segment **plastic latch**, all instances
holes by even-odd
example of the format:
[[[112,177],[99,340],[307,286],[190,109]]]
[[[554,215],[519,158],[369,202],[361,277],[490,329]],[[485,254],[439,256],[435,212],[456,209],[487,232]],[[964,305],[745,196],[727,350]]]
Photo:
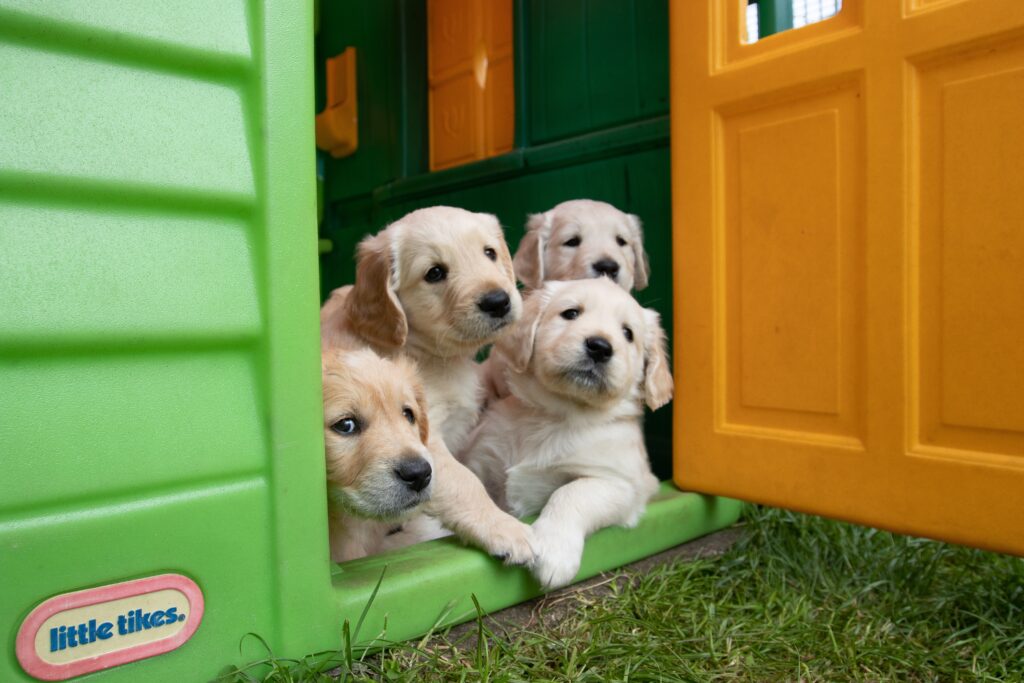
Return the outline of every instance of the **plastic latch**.
[[[356,64],[356,48],[350,46],[340,54],[326,61],[326,105],[323,111],[316,116],[316,146],[326,151],[336,158],[346,157],[355,152],[358,146],[358,118]]]

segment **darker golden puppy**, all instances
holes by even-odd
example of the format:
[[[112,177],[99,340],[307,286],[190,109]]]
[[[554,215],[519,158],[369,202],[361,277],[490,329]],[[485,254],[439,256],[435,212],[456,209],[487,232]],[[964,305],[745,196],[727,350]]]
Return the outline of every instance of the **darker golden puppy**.
[[[329,505],[329,524],[332,560],[339,561],[353,559],[441,535],[441,526],[423,514],[433,491],[434,462],[428,448],[429,422],[422,390],[412,364],[402,359],[391,361],[383,359],[367,349],[350,352],[335,350],[324,353],[322,359],[324,408],[324,429]]]

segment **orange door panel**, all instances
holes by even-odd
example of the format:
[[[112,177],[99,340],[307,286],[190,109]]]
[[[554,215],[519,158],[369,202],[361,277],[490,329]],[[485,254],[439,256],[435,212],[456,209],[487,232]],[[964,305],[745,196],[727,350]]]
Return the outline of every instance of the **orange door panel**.
[[[511,151],[514,143],[513,24],[511,0],[428,0],[428,66],[430,135],[430,169],[439,170]]]
[[[1014,0],[846,0],[840,14],[824,22],[745,44],[743,0],[671,3],[672,133],[677,382],[675,480],[684,488],[722,494],[996,550],[1024,554],[1024,135],[1024,4]]]

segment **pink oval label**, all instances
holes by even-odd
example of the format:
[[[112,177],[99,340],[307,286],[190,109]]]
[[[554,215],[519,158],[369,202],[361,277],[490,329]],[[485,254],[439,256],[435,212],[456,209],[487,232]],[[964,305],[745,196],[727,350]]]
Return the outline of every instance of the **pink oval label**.
[[[190,578],[176,574],[164,574],[55,596],[38,605],[23,622],[17,635],[16,652],[20,664],[27,673],[40,680],[62,680],[165,653],[175,649],[188,640],[199,626],[203,616],[204,602],[201,590]]]

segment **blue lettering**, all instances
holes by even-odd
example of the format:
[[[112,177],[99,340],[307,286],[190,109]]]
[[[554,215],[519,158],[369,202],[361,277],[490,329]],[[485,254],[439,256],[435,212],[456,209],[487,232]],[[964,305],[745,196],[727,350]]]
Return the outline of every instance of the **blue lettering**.
[[[49,629],[49,652],[54,652],[94,643],[98,640],[107,640],[115,636],[115,622],[98,622],[96,618],[74,625],[63,625]],[[169,624],[186,621],[187,615],[178,613],[178,607],[170,607],[164,610],[156,610],[152,612],[144,612],[140,609],[130,610],[126,613],[116,617],[116,635],[124,636],[138,631],[161,627]]]

